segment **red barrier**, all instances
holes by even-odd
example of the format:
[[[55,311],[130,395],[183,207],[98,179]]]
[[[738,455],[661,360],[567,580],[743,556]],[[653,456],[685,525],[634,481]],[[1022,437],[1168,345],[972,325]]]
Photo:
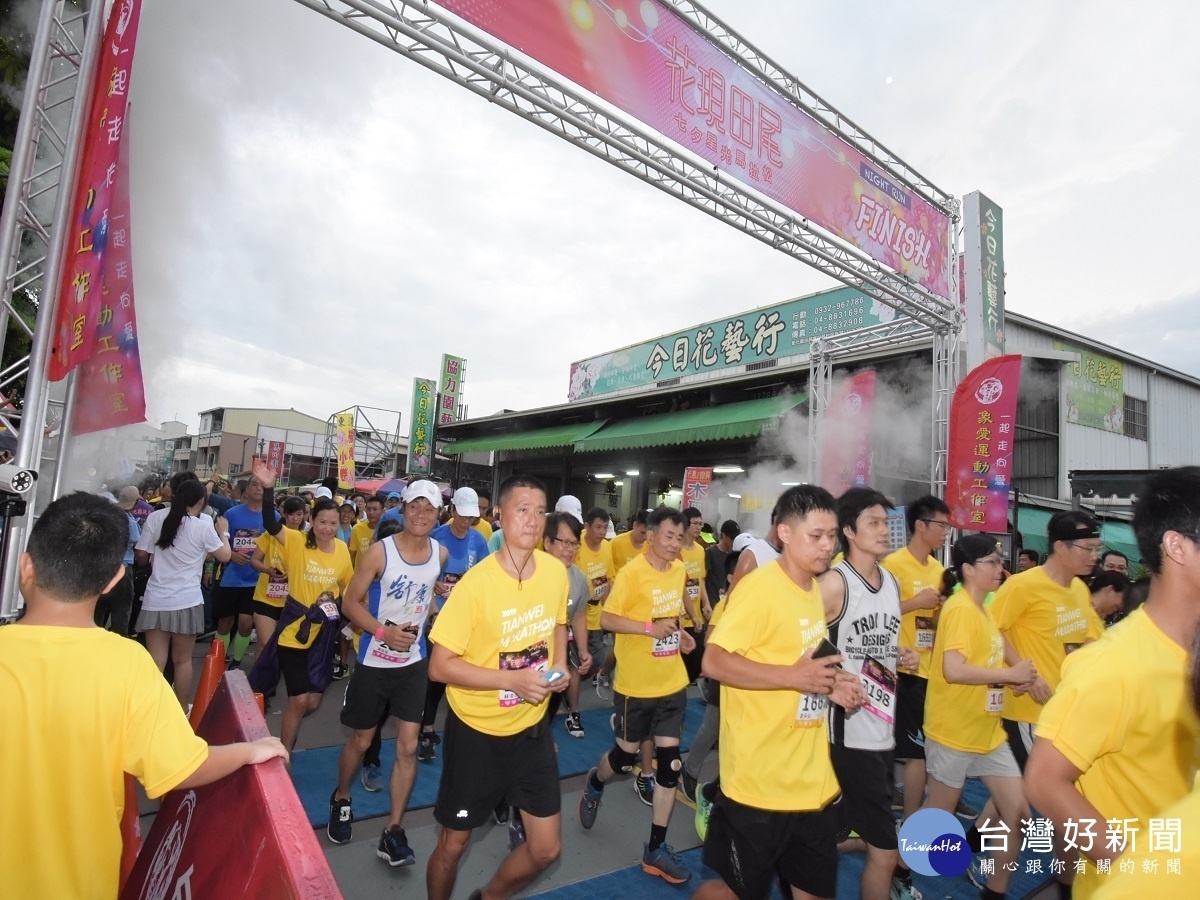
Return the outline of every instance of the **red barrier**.
[[[204,897],[300,898],[318,900],[342,896],[281,759],[243,768],[216,783],[195,790],[174,791],[165,796],[129,880],[120,894],[123,900],[139,898]],[[252,740],[270,735],[244,673],[234,670],[221,680],[197,732],[213,745]]]
[[[131,873],[141,846],[140,819],[138,813],[138,798],[136,788],[136,779],[126,772],[125,777],[125,806],[121,824],[121,831],[123,844],[121,857],[119,886],[123,889]]]
[[[214,640],[204,661],[194,698],[189,721],[194,730],[198,730],[199,724],[203,718],[225,670],[225,648],[223,642],[219,640]]]

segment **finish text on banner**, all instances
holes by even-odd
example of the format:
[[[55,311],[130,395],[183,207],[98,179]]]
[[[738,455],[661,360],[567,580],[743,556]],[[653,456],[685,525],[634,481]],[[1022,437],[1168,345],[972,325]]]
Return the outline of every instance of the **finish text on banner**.
[[[821,485],[838,497],[852,487],[869,485],[872,454],[873,403],[876,373],[873,369],[859,373],[844,381],[834,393],[821,423],[820,443]]]
[[[436,383],[430,379],[414,378],[407,470],[409,474],[427,476],[432,473],[433,445],[436,400],[437,396]]]
[[[899,182],[799,106],[754,76],[665,3],[649,0],[622,8],[614,4],[559,0],[553,2],[497,3],[490,0],[437,0],[441,6],[652,127],[723,173],[780,203],[942,297],[949,297],[948,214]]]
[[[951,509],[950,520],[954,526],[965,530],[998,533],[1007,533],[1009,493],[1012,479],[1011,463],[1016,434],[1016,417],[1022,356],[1008,355],[988,360],[971,371],[956,388],[951,409],[946,500]]]
[[[104,303],[103,268],[116,228],[112,214],[119,182],[119,161],[124,132],[135,43],[142,0],[118,0],[112,5],[85,122],[78,181],[70,213],[57,310],[47,376],[56,382],[98,350],[102,324],[100,320]]]

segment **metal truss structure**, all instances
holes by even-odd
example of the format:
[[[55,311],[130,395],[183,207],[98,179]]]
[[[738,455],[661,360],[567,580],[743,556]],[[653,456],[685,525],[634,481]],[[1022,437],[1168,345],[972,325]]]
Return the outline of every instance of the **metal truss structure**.
[[[0,338],[6,347],[21,334],[31,341],[31,351],[0,372],[0,392],[26,377],[26,384],[21,409],[0,409],[0,423],[18,437],[14,465],[39,470],[54,464],[56,484],[61,441],[56,448],[45,441],[50,386],[46,375],[66,233],[61,225],[68,216],[77,174],[82,127],[103,30],[104,4],[101,0],[76,4],[61,0],[44,0],[37,25],[0,224]],[[3,593],[0,599],[0,623],[13,617],[18,609],[17,568],[18,552],[10,552],[3,561]],[[23,549],[30,515],[12,520],[9,547]],[[24,321],[14,303],[14,296],[25,296],[38,307],[33,329]],[[24,497],[32,514],[38,491],[37,483]]]
[[[866,353],[883,348],[893,349],[915,345],[929,339],[930,329],[923,324],[908,318],[900,318],[889,322],[836,334],[816,337],[810,342],[808,390],[809,400],[809,429],[808,480],[814,483],[820,478],[820,437],[823,419],[831,399],[833,387],[833,364],[836,357]]]
[[[952,324],[956,305],[883,266],[858,249],[832,237],[801,216],[744,185],[655,132],[610,109],[600,101],[529,62],[512,49],[435,6],[418,0],[295,0],[346,27],[438,73],[665,192],[818,269],[930,327]],[[880,163],[885,172],[907,185],[926,185],[917,191],[956,216],[958,204],[905,167],[897,171],[888,152],[784,73],[722,25],[718,27],[718,20],[694,2],[671,4],[714,41],[748,65],[792,103],[806,96],[822,110],[821,121],[840,123],[839,134]],[[953,254],[951,235],[946,234],[947,249]]]
[[[395,477],[398,457],[401,451],[400,431],[402,415],[399,411],[370,407],[354,406],[328,416],[326,428],[324,456],[321,472],[323,477],[337,474],[337,447],[336,443],[337,427],[337,415],[352,413],[355,436],[355,455],[357,478],[370,478]],[[391,424],[392,415],[396,418],[392,431],[383,430]]]

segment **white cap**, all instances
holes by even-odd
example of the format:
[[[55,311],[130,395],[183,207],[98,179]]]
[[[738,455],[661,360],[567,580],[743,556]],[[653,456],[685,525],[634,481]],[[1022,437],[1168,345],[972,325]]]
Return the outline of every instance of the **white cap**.
[[[579,499],[572,495],[563,495],[557,501],[555,505],[555,512],[563,512],[574,516],[582,525],[583,521],[583,513],[581,503]]]
[[[731,552],[735,552],[744,550],[757,539],[748,532],[743,531],[738,536],[734,538],[732,545]]]
[[[435,508],[440,508],[442,504],[442,498],[440,490],[433,482],[426,480],[417,480],[407,484],[401,496],[403,502],[408,503],[418,498],[424,498]]]
[[[616,534],[614,525],[611,517],[608,522],[608,526],[605,538],[610,540],[615,538]]]
[[[451,503],[457,515],[465,517],[476,517],[480,516],[478,496],[475,490],[468,487],[461,487],[456,490],[452,496]]]
[[[320,485],[315,491],[313,496],[314,500],[327,499],[333,499],[333,495],[329,488]]]

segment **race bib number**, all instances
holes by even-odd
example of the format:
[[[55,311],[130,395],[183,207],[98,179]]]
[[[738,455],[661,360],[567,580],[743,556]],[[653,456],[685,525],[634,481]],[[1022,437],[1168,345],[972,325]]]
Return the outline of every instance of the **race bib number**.
[[[1004,703],[1004,690],[1003,686],[989,685],[987,690],[986,699],[986,713],[998,716],[1002,711]]]
[[[283,600],[286,599],[288,587],[288,579],[286,575],[278,576],[270,575],[266,587],[266,598],[271,599]]]
[[[339,612],[335,603],[331,601],[323,601],[318,604],[321,610],[329,621],[337,621],[340,617]]]
[[[415,641],[405,649],[396,649],[381,641],[377,641],[372,638],[371,656],[379,660],[390,663],[401,663],[409,661],[417,645]],[[402,626],[403,630],[416,637],[419,635],[419,625],[407,623]],[[383,624],[390,626],[398,624],[389,620]]]
[[[893,724],[897,681],[895,673],[881,662],[867,655],[864,659],[860,676],[867,699],[866,710],[888,724]]]
[[[543,673],[549,670],[549,651],[547,642],[544,640],[522,650],[499,653],[499,669],[504,671],[531,668]],[[514,692],[503,690],[499,690],[499,705],[504,708],[516,706],[524,700]]]
[[[592,589],[592,594],[588,604],[594,605],[600,602],[604,589],[608,582],[607,576],[602,575],[591,579]]]
[[[700,585],[699,580],[689,578],[686,582],[686,592],[689,599],[695,600],[699,598],[700,594]]]
[[[681,635],[681,631],[678,630],[663,638],[655,638],[651,653],[655,657],[668,657],[678,655],[680,651]],[[656,621],[669,621],[665,619],[653,620]]]
[[[924,650],[930,650],[934,647],[935,627],[933,617],[923,617],[919,616],[915,618],[916,630],[916,648]]]
[[[243,529],[238,529],[233,532],[231,543],[231,548],[233,552],[241,553],[249,556],[256,548],[256,541],[259,534]]]
[[[801,695],[795,722],[796,727],[817,727],[824,721],[826,710],[826,699],[824,695],[818,694],[805,694]]]

